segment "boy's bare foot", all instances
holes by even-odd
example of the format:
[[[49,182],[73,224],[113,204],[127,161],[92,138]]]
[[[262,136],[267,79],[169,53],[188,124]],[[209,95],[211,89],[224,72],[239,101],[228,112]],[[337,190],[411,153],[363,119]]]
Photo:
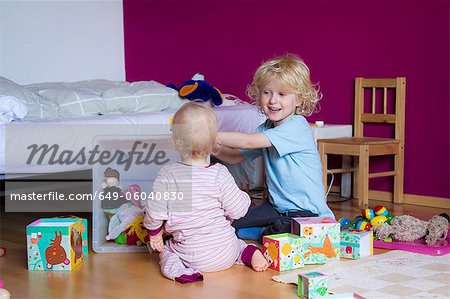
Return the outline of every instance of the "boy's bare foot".
[[[264,271],[267,269],[268,265],[267,261],[260,250],[255,250],[255,251],[252,256],[251,263],[252,268],[256,271],[261,272],[259,271]]]

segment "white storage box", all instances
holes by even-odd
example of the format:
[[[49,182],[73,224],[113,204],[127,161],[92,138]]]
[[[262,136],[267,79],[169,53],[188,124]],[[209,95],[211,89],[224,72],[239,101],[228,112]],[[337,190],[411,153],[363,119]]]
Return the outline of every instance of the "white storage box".
[[[139,252],[148,250],[144,243],[144,246],[126,245],[118,244],[113,241],[107,241],[106,236],[108,232],[109,219],[108,216],[101,207],[101,201],[98,195],[103,191],[102,184],[105,180],[104,175],[105,170],[110,167],[119,171],[121,189],[125,192],[130,185],[135,184],[139,186],[144,197],[150,194],[155,177],[162,166],[179,161],[179,155],[173,148],[170,143],[171,134],[165,135],[138,136],[134,139],[129,136],[119,137],[97,137],[95,143],[99,152],[107,151],[114,153],[121,151],[125,153],[124,158],[130,158],[130,152],[134,148],[143,153],[140,158],[141,162],[147,157],[145,163],[136,164],[138,154],[132,154],[133,160],[131,164],[123,163],[118,163],[118,159],[106,164],[96,163],[93,166],[93,192],[94,196],[93,205],[93,250],[98,253],[107,252]],[[157,152],[164,153],[165,157],[157,159]],[[136,147],[136,141],[142,142]],[[153,152],[149,154],[151,146],[153,148]],[[147,147],[143,148],[145,143],[147,143]],[[152,160],[153,158],[153,163],[147,163]],[[167,161],[162,164],[161,161]],[[156,164],[157,161],[160,165]]]

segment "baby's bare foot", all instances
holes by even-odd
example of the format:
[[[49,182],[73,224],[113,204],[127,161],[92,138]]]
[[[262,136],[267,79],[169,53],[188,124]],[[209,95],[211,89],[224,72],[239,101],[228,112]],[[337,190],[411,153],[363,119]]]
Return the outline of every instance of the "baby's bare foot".
[[[260,250],[256,250],[253,254],[251,261],[252,268],[256,271],[261,272],[259,271],[264,271],[266,270],[268,266],[267,261],[264,257]]]

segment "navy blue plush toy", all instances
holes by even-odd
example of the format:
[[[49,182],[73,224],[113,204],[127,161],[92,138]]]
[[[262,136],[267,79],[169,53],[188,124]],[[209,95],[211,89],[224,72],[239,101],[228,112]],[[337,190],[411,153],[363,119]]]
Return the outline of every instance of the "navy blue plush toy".
[[[190,80],[185,81],[178,89],[173,83],[167,85],[167,87],[173,88],[179,92],[179,97],[187,99],[191,101],[200,101],[204,102],[211,101],[214,106],[220,106],[223,101],[221,92],[216,88],[211,85],[205,81],[203,75],[198,73]]]

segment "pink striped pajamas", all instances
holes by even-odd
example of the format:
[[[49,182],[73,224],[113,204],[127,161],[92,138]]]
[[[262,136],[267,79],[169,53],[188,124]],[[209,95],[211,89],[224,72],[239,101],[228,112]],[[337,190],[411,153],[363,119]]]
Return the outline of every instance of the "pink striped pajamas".
[[[240,190],[226,167],[218,163],[205,167],[191,166],[180,163],[176,163],[162,168],[155,181],[153,187],[154,194],[161,193],[162,199],[164,193],[171,192],[182,193],[183,200],[148,200],[146,213],[144,219],[144,225],[153,235],[163,228],[174,237],[166,242],[164,249],[160,254],[161,271],[165,277],[182,282],[179,277],[201,276],[200,271],[208,272],[225,270],[236,263],[250,265],[251,257],[257,248],[237,238],[231,222],[244,216],[248,210],[250,203],[248,194]]]

